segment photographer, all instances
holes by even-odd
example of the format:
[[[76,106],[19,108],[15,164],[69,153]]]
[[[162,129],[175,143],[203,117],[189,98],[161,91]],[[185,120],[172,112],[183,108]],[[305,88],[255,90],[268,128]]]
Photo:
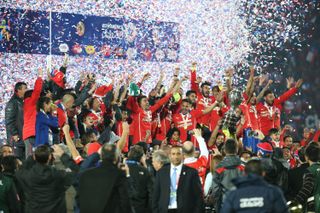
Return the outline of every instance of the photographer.
[[[68,155],[64,153],[60,146],[56,145],[52,146],[53,152],[48,145],[39,145],[32,156],[34,157],[29,157],[24,163],[20,170],[16,172],[16,176],[23,189],[26,199],[25,212],[28,213],[39,212],[43,213],[56,212],[66,212],[65,192],[74,181],[75,180],[78,169],[73,160]],[[58,170],[50,165],[52,163],[58,156],[67,169],[65,170]]]

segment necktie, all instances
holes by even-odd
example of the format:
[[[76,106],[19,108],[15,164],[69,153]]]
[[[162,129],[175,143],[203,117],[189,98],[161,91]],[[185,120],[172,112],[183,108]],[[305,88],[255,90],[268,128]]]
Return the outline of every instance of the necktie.
[[[176,199],[177,182],[177,168],[173,168],[173,172],[171,176],[171,180],[170,193],[170,205],[174,204],[173,203]]]

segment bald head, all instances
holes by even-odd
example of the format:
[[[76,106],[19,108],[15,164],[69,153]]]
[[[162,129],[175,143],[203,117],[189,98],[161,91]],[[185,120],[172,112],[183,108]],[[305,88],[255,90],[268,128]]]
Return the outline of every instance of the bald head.
[[[64,105],[66,108],[67,109],[73,108],[72,107],[74,103],[74,97],[70,94],[65,94],[62,99],[63,106]]]
[[[183,152],[186,157],[192,157],[194,153],[195,149],[194,151],[194,146],[192,142],[190,141],[186,141],[183,145],[182,150],[183,148]]]

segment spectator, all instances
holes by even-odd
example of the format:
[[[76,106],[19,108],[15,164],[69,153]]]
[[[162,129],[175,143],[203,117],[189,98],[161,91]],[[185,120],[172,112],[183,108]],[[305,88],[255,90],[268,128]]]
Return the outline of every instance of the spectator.
[[[16,192],[18,196],[19,200],[19,209],[21,210],[23,209],[25,200],[21,186],[19,184],[15,175],[16,172],[22,164],[20,160],[18,160],[15,156],[11,155],[4,157],[1,160],[1,162],[2,174],[12,180],[15,186]]]
[[[23,126],[23,100],[25,93],[27,90],[27,84],[23,82],[19,82],[15,84],[14,93],[14,94],[9,101],[6,106],[5,111],[5,119],[7,134],[7,143],[14,147],[15,154],[21,159],[25,159],[25,146],[22,140]]]
[[[37,111],[38,111],[36,119],[36,138],[35,142],[34,147],[36,147],[40,145],[53,145],[53,136],[52,131],[54,128],[58,128],[58,119],[54,114],[55,109],[56,111],[56,106],[52,103],[51,99],[47,97],[41,97],[38,102],[37,105]]]
[[[180,138],[180,132],[178,128],[175,127],[170,130],[169,143],[167,143],[173,146],[181,146],[182,144],[182,142]]]
[[[26,199],[26,203],[24,211],[26,213],[41,212],[45,213],[54,212],[66,212],[65,192],[74,181],[76,177],[77,167],[68,155],[64,154],[63,150],[58,145],[54,145],[53,148],[54,152],[52,153],[49,147],[45,145],[40,145],[35,151],[33,157],[29,157],[21,168],[15,173],[18,181],[24,192]],[[69,171],[58,170],[49,165],[53,161],[52,154],[60,157],[60,159]],[[69,172],[71,168],[73,172]]]
[[[74,96],[70,94],[65,94],[62,99],[62,102],[57,105],[57,112],[59,128],[63,131],[60,132],[60,141],[64,141],[63,140],[66,135],[65,135],[66,133],[68,138],[69,136],[71,139],[70,130],[64,134],[63,127],[67,124],[69,124],[68,119],[67,112],[73,107],[75,100]]]
[[[287,147],[287,148],[291,149],[293,145],[293,139],[291,135],[288,135],[284,137],[283,142],[283,147]]]
[[[195,155],[195,148],[192,142],[188,141],[185,142],[182,147],[183,152],[184,156],[184,164],[188,166],[197,170],[200,178],[201,184],[204,185],[205,178],[206,172],[206,165],[207,167],[209,153],[205,142],[202,136],[201,135],[201,130],[197,129],[194,129],[194,135],[198,143],[200,150],[200,155],[198,158],[194,157]]]
[[[240,155],[240,159],[242,163],[242,165],[244,165],[251,159],[252,155],[253,154],[249,151],[243,151]]]
[[[38,71],[38,77],[36,81],[34,86],[34,90],[29,90],[25,93],[24,98],[24,104],[23,108],[24,116],[23,137],[24,142],[25,144],[25,148],[26,158],[30,155],[32,155],[32,147],[33,149],[35,143],[36,127],[36,117],[37,111],[36,106],[42,90],[43,81],[42,78],[42,71],[41,67]]]
[[[272,146],[275,148],[278,147],[280,147],[280,133],[278,129],[277,128],[273,128],[269,130],[268,136],[270,137]]]
[[[11,178],[5,176],[4,174],[0,173],[0,183],[1,181],[0,188],[0,212],[7,213],[20,213],[20,206],[19,197],[16,190],[14,182]]]
[[[153,151],[152,160],[152,164],[155,170],[158,171],[165,165],[170,163],[170,160],[167,154],[167,153],[162,150],[158,150],[154,152]]]
[[[238,146],[236,141],[232,139],[228,139],[225,143],[224,148],[226,155],[222,161],[217,165],[215,172],[213,175],[212,188],[212,195],[214,199],[214,207],[217,212],[221,212],[220,211],[222,204],[222,202],[225,196],[225,193],[233,187],[235,187],[231,181],[233,179],[243,175],[244,168],[241,164],[241,160],[237,155],[238,150]]]
[[[298,152],[298,157],[301,164],[300,166],[289,170],[288,175],[288,184],[290,187],[288,188],[288,192],[286,196],[289,199],[287,200],[292,200],[297,194],[301,188],[302,187],[303,177],[308,171],[307,169],[309,166],[310,165],[306,162],[305,155],[305,149],[303,146]]]
[[[222,208],[221,212],[225,213],[238,212],[270,212],[281,213],[288,212],[285,199],[282,192],[276,187],[269,184],[262,179],[264,174],[262,163],[260,160],[250,160],[245,167],[245,176],[237,178],[232,181],[237,188],[237,189],[232,191],[227,195]]]
[[[0,149],[0,157],[4,157],[6,156],[13,155],[13,150],[11,146],[9,145],[2,145]]]
[[[81,213],[92,213],[90,212],[101,213],[113,212],[122,213],[130,213],[131,211],[129,196],[128,191],[128,185],[126,177],[124,173],[117,166],[119,159],[119,149],[113,144],[105,144],[102,148],[101,152],[101,156],[102,162],[101,166],[87,171],[83,172],[80,178],[79,198],[80,210]],[[91,184],[94,183],[96,187]]]
[[[170,158],[171,164],[162,167],[157,173],[155,182],[154,187],[152,208],[154,213],[164,213],[173,212],[190,213],[188,212],[198,213],[203,212],[203,205],[201,184],[199,179],[198,172],[194,169],[184,165],[182,161],[183,160],[182,149],[181,147],[172,147],[170,151]]]
[[[210,171],[207,175],[205,180],[204,191],[204,195],[206,196],[210,194],[211,194],[210,190],[212,190],[211,185],[212,187],[212,181],[213,175],[218,164],[223,160],[223,156],[218,154],[212,157],[210,167]]]
[[[148,171],[143,165],[142,162],[145,161],[145,155],[142,147],[135,145],[130,150],[128,154],[128,159],[126,162],[129,168],[130,173],[130,177],[132,181],[135,188],[136,194],[135,196],[131,197],[132,205],[136,213],[146,213],[151,212],[152,196],[153,183],[151,175]]]
[[[309,128],[304,128],[303,133],[303,139],[300,141],[300,145],[303,146],[307,146],[307,145],[311,140],[313,136],[312,132],[313,133]]]
[[[298,193],[296,195],[294,199],[295,200],[303,205],[306,211],[312,211],[319,212],[320,210],[320,199],[319,201],[320,187],[319,183],[320,177],[319,171],[320,169],[320,162],[319,164],[320,156],[320,148],[319,144],[315,142],[310,142],[312,143],[309,143],[305,150],[305,158],[309,165],[308,170],[309,171],[305,173],[303,177],[303,181],[302,186]]]

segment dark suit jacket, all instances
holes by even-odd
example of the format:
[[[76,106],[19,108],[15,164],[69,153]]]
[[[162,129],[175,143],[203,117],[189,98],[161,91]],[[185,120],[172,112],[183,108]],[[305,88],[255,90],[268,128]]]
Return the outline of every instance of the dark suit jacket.
[[[82,173],[80,177],[79,190],[79,197],[80,213],[105,213],[109,212],[116,213],[131,213],[131,208],[129,200],[127,179],[126,178],[124,172],[117,168],[115,164],[109,163],[102,163],[101,167],[90,169]]]
[[[177,209],[179,213],[202,213],[204,209],[203,199],[202,188],[198,174],[196,170],[187,166],[183,165],[180,176],[177,191]],[[170,194],[170,171],[171,165],[166,165],[161,168],[157,173],[155,182],[154,187],[152,209],[153,207],[153,213],[167,213],[169,204]]]
[[[136,193],[133,196],[131,193],[131,197],[132,205],[135,209],[135,213],[146,213],[151,212],[152,197],[153,183],[152,177],[148,170],[144,167],[140,165],[136,164],[128,164],[132,181],[132,183]]]

